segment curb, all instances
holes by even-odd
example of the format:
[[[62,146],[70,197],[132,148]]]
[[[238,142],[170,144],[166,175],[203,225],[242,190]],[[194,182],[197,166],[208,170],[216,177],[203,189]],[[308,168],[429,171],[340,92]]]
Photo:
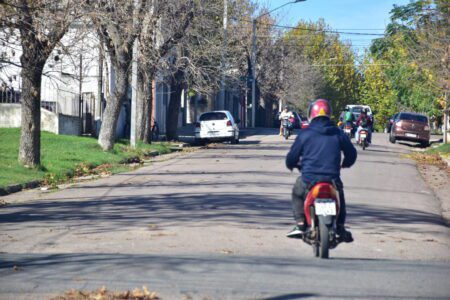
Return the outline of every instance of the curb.
[[[8,186],[5,188],[0,188],[0,196],[6,196],[6,195],[19,192],[25,189],[31,189],[36,188],[40,186],[42,181],[36,180],[21,184],[17,184]]]
[[[42,182],[41,180],[34,180],[32,181],[20,184],[15,184],[7,186],[4,188],[0,188],[0,197],[19,192],[28,189],[32,189],[41,186]],[[185,143],[181,143],[168,148],[172,151],[171,152],[166,154],[179,152],[183,151],[183,150],[189,146],[189,145]],[[147,156],[151,158],[164,155],[159,153],[161,152],[157,151],[152,151],[148,153],[147,152]],[[86,180],[95,179],[95,177],[87,176],[83,176],[85,177],[78,177]],[[72,179],[76,180],[76,178]]]

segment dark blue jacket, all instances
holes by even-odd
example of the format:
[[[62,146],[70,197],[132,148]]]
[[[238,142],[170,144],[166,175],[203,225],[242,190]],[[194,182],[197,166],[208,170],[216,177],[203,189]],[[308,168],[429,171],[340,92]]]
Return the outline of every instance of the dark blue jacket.
[[[296,167],[301,166],[302,180],[309,183],[325,180],[340,180],[340,170],[341,166],[345,168],[352,166],[355,162],[357,157],[357,153],[349,138],[327,118],[320,117],[313,120],[308,128],[300,131],[286,158],[286,166],[291,170]],[[341,151],[344,153],[344,159],[341,165]]]

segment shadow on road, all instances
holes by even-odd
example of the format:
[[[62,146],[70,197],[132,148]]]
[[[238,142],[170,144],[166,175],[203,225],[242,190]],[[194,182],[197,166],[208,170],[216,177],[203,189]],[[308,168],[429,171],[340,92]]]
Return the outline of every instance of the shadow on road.
[[[385,232],[398,231],[398,227],[394,226],[397,225],[408,226],[408,232],[425,233],[436,233],[435,231],[431,232],[425,229],[427,227],[421,226],[412,227],[407,225],[414,225],[431,224],[443,227],[447,227],[446,223],[443,220],[441,215],[427,212],[403,208],[399,209],[388,207],[376,206],[359,204],[355,205],[350,203],[347,207],[348,217],[347,219],[350,224],[362,228],[371,228],[378,231]]]
[[[289,300],[302,299],[307,298],[316,297],[320,296],[318,294],[308,293],[291,293],[289,294],[288,294],[276,296],[266,298],[262,298],[259,300]]]
[[[286,195],[266,193],[260,195],[240,193],[213,193],[209,194],[183,193],[164,195],[126,195],[79,199],[53,200],[12,204],[3,207],[0,213],[0,224],[13,223],[30,223],[29,226],[40,227],[47,227],[51,224],[81,228],[92,233],[108,231],[121,231],[134,226],[148,228],[148,224],[157,224],[161,227],[175,226],[181,223],[192,227],[222,224],[233,227],[255,226],[260,229],[277,229],[289,225],[291,221],[291,206],[290,201],[286,201]],[[389,232],[395,230],[399,226],[430,224],[446,227],[440,215],[417,210],[370,205],[354,204],[348,203],[348,220],[350,224],[363,228],[372,228]],[[423,226],[411,227],[407,230],[424,233]]]
[[[430,262],[387,260],[360,261],[356,260],[323,260],[311,258],[284,258],[241,256],[185,256],[95,253],[43,254],[11,254],[1,253],[0,275],[9,285],[0,285],[0,292],[20,292],[32,290],[33,294],[45,292],[58,292],[72,288],[92,289],[104,285],[111,289],[129,289],[137,286],[148,285],[159,292],[172,293],[177,290],[186,293],[203,293],[211,295],[214,299],[235,293],[237,299],[264,299],[268,300],[299,299],[311,297],[349,299],[393,299],[400,295],[404,298],[416,298],[427,295],[428,299],[446,295],[445,286],[450,266],[439,262]],[[387,288],[373,288],[375,282],[379,286]],[[31,287],[23,286],[27,282],[32,283]],[[21,271],[13,271],[15,265]]]
[[[42,201],[30,203],[12,204],[2,208],[0,215],[0,223],[19,223],[29,222],[38,227],[46,227],[51,223],[79,227],[83,227],[90,232],[119,231],[128,226],[137,226],[148,227],[148,223],[164,227],[183,223],[187,226],[206,226],[210,222],[216,224],[235,222],[231,226],[243,226],[256,225],[263,228],[270,228],[287,225],[291,215],[291,204],[287,201],[280,201],[279,194],[267,194],[263,195],[224,193],[210,194],[182,193],[178,194],[142,196],[128,195],[89,199],[67,199],[63,201]]]

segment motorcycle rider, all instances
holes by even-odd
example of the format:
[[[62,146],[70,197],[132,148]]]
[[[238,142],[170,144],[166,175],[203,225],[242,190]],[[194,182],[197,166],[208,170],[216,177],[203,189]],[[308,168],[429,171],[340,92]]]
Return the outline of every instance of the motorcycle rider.
[[[355,126],[354,124],[355,118],[351,110],[347,107],[346,107],[344,111],[345,111],[344,116],[344,123],[346,126],[350,126],[352,129],[352,135],[354,135],[355,131]]]
[[[343,188],[343,184],[340,178],[340,168],[350,168],[355,162],[357,157],[357,153],[349,138],[337,127],[330,121],[331,109],[329,102],[324,99],[319,99],[310,104],[308,111],[308,117],[310,124],[307,129],[300,131],[286,158],[286,167],[292,171],[295,168],[301,168],[301,177],[298,178],[293,188],[292,195],[292,201],[294,217],[297,224],[292,231],[287,234],[287,237],[301,237],[307,229],[304,211],[304,202],[309,189],[317,182],[326,181],[330,181],[334,182],[339,193],[340,203],[340,211],[337,222],[337,235],[344,237],[345,242],[350,242],[353,240],[350,232],[345,230],[346,208]],[[344,154],[344,158],[341,164],[341,150]]]
[[[287,120],[295,118],[294,117],[293,113],[290,111],[288,106],[284,106],[284,108],[282,112],[281,112],[279,116],[280,124],[280,131],[279,135],[282,136],[283,124],[283,120]]]
[[[366,129],[368,132],[367,142],[371,145],[372,131],[371,129],[372,125],[372,120],[370,116],[368,114],[368,109],[364,109],[361,113],[356,122],[357,130],[355,135],[355,139],[358,143],[359,139],[359,134],[362,129]]]

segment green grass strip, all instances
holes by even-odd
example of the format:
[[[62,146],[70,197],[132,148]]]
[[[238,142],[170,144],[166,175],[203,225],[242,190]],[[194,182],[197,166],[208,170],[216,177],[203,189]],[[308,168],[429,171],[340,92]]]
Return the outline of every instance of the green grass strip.
[[[21,166],[18,161],[18,156],[20,133],[20,128],[0,128],[0,189],[13,184],[23,184],[35,180],[43,180],[45,179],[51,183],[66,181],[75,175],[80,175],[80,173],[87,172],[98,166],[103,165],[111,172],[117,172],[129,169],[122,163],[141,159],[156,151],[160,154],[170,153],[170,144],[166,143],[156,143],[150,144],[139,143],[136,149],[130,148],[128,140],[121,140],[116,143],[113,150],[108,152],[103,151],[95,138],[73,136],[57,135],[46,132],[41,132],[41,167],[34,169],[28,169]]]
[[[439,153],[440,154],[446,156],[450,155],[450,143],[446,143],[448,144],[441,144],[440,146],[433,148],[430,149],[426,151],[427,153],[431,154],[435,154]]]

